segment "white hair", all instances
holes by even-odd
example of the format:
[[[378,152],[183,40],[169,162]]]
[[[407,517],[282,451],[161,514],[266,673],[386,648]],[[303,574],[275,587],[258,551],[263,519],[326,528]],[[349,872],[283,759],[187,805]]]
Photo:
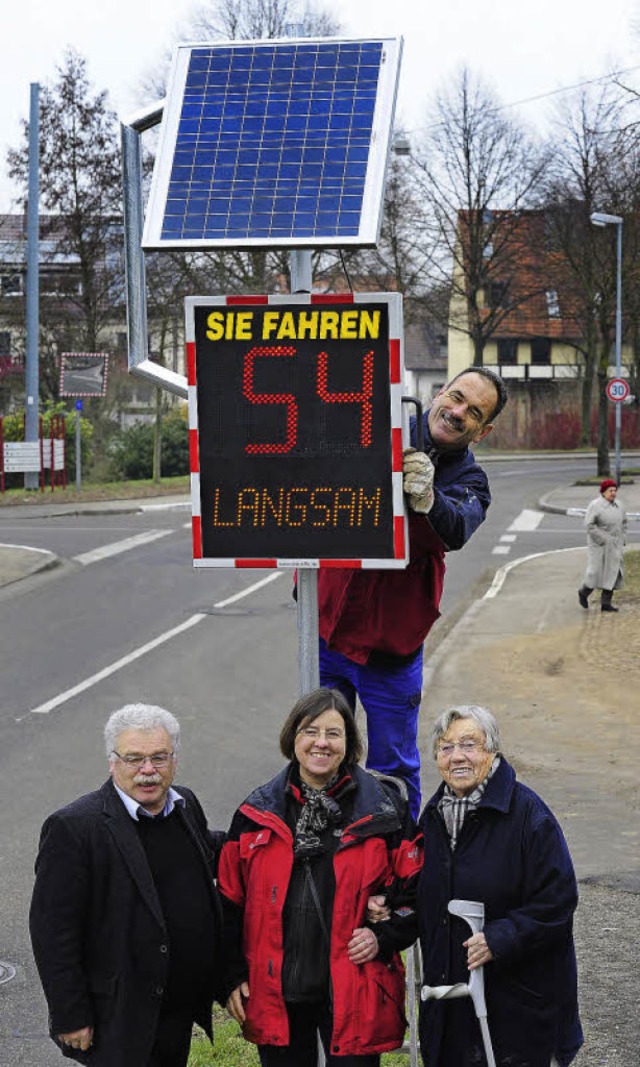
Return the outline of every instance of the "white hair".
[[[472,705],[457,705],[442,712],[435,721],[431,731],[430,742],[434,758],[437,753],[437,744],[447,731],[453,721],[464,719],[472,719],[485,734],[485,749],[489,752],[498,752],[500,748],[500,735],[497,721],[491,712],[482,706]]]
[[[104,728],[104,734],[107,756],[110,757],[117,743],[117,739],[122,732],[128,729],[151,730],[159,728],[165,729],[171,740],[174,752],[178,752],[180,745],[180,726],[178,721],[172,713],[158,706],[140,703],[133,703],[116,710],[111,714]]]

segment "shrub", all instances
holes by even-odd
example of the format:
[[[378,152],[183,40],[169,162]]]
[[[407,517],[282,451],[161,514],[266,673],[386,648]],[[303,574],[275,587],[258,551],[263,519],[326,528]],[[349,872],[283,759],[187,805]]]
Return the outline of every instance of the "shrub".
[[[111,473],[114,478],[132,480],[153,478],[154,425],[137,421],[134,425],[123,431],[113,442],[110,447]],[[162,420],[161,439],[161,473],[165,478],[189,474],[189,443],[187,422],[183,414],[178,411],[167,416]]]

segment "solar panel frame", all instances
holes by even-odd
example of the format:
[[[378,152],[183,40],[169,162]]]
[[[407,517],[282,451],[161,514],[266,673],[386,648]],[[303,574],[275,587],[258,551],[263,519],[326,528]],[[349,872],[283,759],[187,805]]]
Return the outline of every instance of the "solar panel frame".
[[[142,248],[195,250],[209,248],[374,246],[378,240],[382,215],[385,179],[397,89],[403,38],[290,38],[279,40],[179,44],[174,56],[142,239]],[[339,110],[310,112],[306,103],[267,92],[270,62],[280,75],[290,54],[294,59],[290,80],[307,86],[311,66],[317,79],[324,50],[344,75],[344,80],[335,84],[329,99],[349,106],[363,118],[357,126]],[[231,83],[231,68],[241,73],[251,61],[252,86],[264,83],[266,91],[229,100],[232,94],[204,96],[207,73],[227,64],[227,81]],[[320,175],[336,183],[350,181],[337,225],[335,210],[317,211]],[[380,53],[375,87],[357,83],[353,56],[371,57],[374,49]],[[204,142],[185,150],[180,140],[196,134],[199,122],[215,122],[219,148]],[[224,236],[202,236],[204,217],[228,220],[211,226],[224,232]],[[240,193],[236,185],[240,167],[250,182],[260,162],[259,180]],[[246,122],[253,123],[249,138],[260,132],[261,146],[244,142],[242,131]],[[229,225],[230,217],[241,219],[251,211],[253,231],[247,235],[247,224]],[[190,170],[195,157],[204,174],[194,179]],[[348,146],[350,128],[363,142]],[[297,196],[294,219],[290,198]],[[300,177],[304,154],[305,178]],[[328,156],[327,133],[331,138]]]

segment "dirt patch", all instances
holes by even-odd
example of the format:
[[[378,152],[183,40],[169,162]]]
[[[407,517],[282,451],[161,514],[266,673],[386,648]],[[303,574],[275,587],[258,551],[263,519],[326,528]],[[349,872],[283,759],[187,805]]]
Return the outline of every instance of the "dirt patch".
[[[615,768],[615,784],[638,793],[637,755],[640,750],[640,722],[637,709],[637,694],[640,689],[640,611],[622,607],[619,615],[605,615],[595,610],[577,625],[541,634],[518,635],[494,642],[465,656],[465,675],[474,679],[474,701],[492,707],[512,747],[512,757],[522,766],[552,769],[570,757],[573,772],[602,773],[605,767]],[[513,678],[513,686],[504,683]]]

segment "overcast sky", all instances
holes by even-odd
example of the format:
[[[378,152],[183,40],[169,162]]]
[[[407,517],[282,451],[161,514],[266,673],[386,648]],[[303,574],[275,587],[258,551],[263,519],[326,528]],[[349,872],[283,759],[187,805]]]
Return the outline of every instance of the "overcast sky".
[[[427,101],[438,86],[465,63],[491,83],[504,104],[513,104],[603,75],[610,69],[636,68],[625,79],[640,88],[640,30],[633,32],[634,18],[640,23],[640,0],[538,0],[525,5],[513,0],[445,0],[433,4],[419,0],[336,0],[323,5],[339,16],[347,36],[403,36],[405,41],[396,122],[412,130],[424,126]],[[6,147],[19,143],[19,119],[28,117],[30,82],[51,83],[66,47],[71,45],[87,59],[89,74],[96,90],[108,89],[112,107],[122,116],[147,102],[140,97],[139,82],[172,42],[191,7],[190,0],[56,0],[16,0],[5,20],[5,45],[0,71],[0,212],[10,211],[14,190],[6,178]],[[515,113],[535,126],[543,123],[549,100],[520,105]]]

